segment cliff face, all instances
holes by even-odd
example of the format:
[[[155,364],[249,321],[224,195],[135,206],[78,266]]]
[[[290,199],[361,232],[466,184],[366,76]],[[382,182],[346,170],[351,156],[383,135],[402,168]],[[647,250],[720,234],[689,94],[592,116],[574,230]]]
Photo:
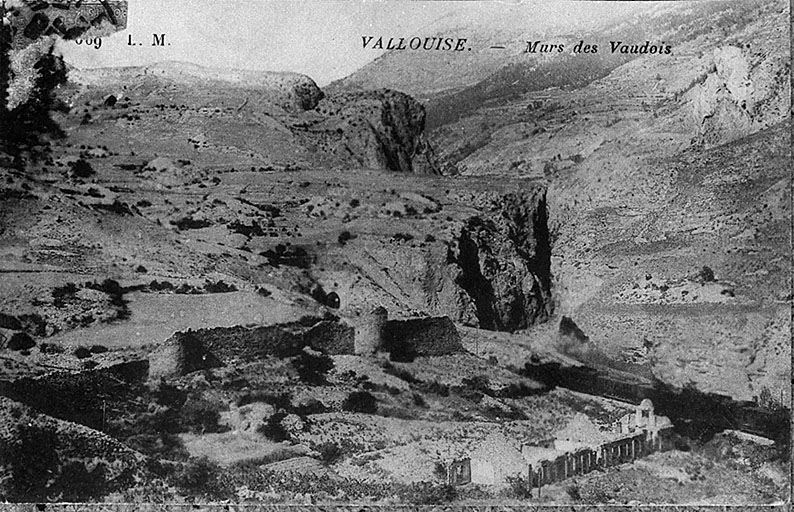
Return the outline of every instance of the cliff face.
[[[327,97],[315,109],[326,117],[313,124],[308,131],[308,136],[321,139],[317,143],[323,152],[331,151],[335,155],[345,155],[354,159],[360,166],[376,169],[427,174],[439,174],[438,163],[432,149],[424,136],[425,118],[425,108],[411,97],[399,92],[383,89],[382,90],[353,93]]]
[[[552,312],[550,262],[551,250],[546,215],[545,196],[541,194],[508,194],[495,201],[491,210],[484,215],[469,218],[459,234],[457,246],[453,246],[448,257],[448,263],[452,268],[447,271],[476,308],[476,325],[489,330],[512,331],[526,328],[547,319]],[[474,324],[458,311],[458,319]]]
[[[546,220],[545,189],[532,184],[512,183],[513,191],[482,191],[483,181],[462,179],[443,181],[436,185],[446,188],[440,191],[429,183],[419,183],[427,195],[439,193],[447,196],[434,207],[407,204],[402,208],[411,212],[402,222],[411,229],[409,233],[396,233],[391,239],[380,236],[363,234],[345,245],[343,256],[348,262],[343,280],[336,270],[334,281],[350,280],[353,284],[349,289],[341,288],[342,304],[349,305],[378,303],[399,314],[421,311],[450,318],[456,322],[489,330],[512,331],[527,328],[547,320],[552,312],[550,241]],[[378,219],[374,214],[366,230],[372,233],[390,233],[395,223],[394,217]],[[399,201],[392,199],[387,207],[397,209]],[[394,194],[409,199],[411,194]]]
[[[709,57],[708,70],[701,83],[697,84],[687,94],[687,99],[691,102],[693,126],[697,134],[697,140],[708,146],[735,139],[750,134],[777,122],[786,115],[790,102],[790,86],[786,60],[782,55],[771,53],[758,53],[750,51],[750,44],[743,47],[731,45],[721,46],[714,49]]]

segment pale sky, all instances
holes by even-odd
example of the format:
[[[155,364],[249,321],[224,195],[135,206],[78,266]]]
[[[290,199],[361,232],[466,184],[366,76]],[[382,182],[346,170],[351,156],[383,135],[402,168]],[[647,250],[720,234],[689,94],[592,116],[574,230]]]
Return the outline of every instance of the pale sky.
[[[440,25],[458,27],[468,19],[507,27],[526,26],[527,34],[552,25],[578,26],[613,17],[629,9],[639,9],[638,2],[563,2],[556,0],[529,0],[522,2],[357,0],[335,1],[308,0],[129,0],[128,29],[103,39],[101,49],[96,49],[64,41],[59,45],[67,62],[81,68],[139,65],[165,61],[184,61],[210,67],[299,72],[309,75],[321,86],[349,74],[378,56],[381,52],[362,49],[362,35],[404,37],[434,35]],[[166,34],[167,47],[151,47],[153,33]],[[450,37],[469,37],[465,28],[458,28]],[[128,46],[130,36],[143,46]]]

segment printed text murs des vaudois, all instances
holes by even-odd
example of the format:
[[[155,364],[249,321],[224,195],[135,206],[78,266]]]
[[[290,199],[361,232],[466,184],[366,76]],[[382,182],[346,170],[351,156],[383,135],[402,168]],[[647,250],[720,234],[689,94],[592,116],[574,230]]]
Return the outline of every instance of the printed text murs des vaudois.
[[[436,37],[404,37],[362,36],[362,45],[364,49],[383,50],[393,50],[462,51],[471,49],[467,45],[468,38]],[[646,41],[641,44],[628,43],[621,41],[609,41],[609,51],[613,53],[634,54],[672,54],[672,46],[664,43],[652,44],[651,41]],[[561,53],[565,51],[566,43],[545,43],[541,41],[526,41],[525,53]],[[599,45],[587,43],[582,40],[571,47],[573,53],[599,53]]]

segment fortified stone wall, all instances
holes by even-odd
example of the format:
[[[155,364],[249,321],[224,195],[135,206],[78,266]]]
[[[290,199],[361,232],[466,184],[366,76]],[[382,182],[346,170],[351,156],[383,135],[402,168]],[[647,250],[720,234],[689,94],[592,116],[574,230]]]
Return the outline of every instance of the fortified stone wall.
[[[155,379],[177,377],[199,370],[221,366],[222,364],[215,356],[207,351],[202,342],[192,331],[177,332],[149,355],[149,379]]]
[[[374,354],[377,350],[383,346],[384,329],[387,322],[388,314],[387,310],[380,305],[368,313],[360,315],[357,319],[355,330],[355,354],[360,355],[369,355]]]
[[[356,332],[354,328],[344,323],[335,321],[321,321],[308,330],[303,337],[304,343],[313,349],[328,354],[353,354],[355,347]]]
[[[388,351],[403,349],[407,347],[413,350],[416,355],[425,356],[435,356],[455,353],[464,351],[459,333],[451,320],[447,317],[429,317],[412,319],[387,321],[384,327],[384,349]]]
[[[192,331],[191,335],[200,340],[206,350],[225,363],[236,360],[252,361],[270,356],[281,357],[289,357],[297,355],[304,346],[300,325],[284,324],[249,328],[240,326],[228,328],[224,327]]]
[[[176,333],[150,355],[152,378],[183,375],[194,371],[215,367],[235,361],[252,361],[268,357],[296,357],[305,346],[329,354],[352,354],[354,350],[354,328],[336,319],[324,319],[317,318],[304,321],[256,327],[235,326],[193,330]]]

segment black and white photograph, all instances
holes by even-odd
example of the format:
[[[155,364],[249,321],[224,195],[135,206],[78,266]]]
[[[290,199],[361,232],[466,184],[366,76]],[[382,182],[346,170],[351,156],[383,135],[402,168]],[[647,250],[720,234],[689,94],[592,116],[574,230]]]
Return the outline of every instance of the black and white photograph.
[[[0,511],[165,510],[401,510],[534,510],[680,506],[687,510],[786,511],[790,504],[792,280],[791,12],[789,0],[582,1],[234,0],[0,0]]]

